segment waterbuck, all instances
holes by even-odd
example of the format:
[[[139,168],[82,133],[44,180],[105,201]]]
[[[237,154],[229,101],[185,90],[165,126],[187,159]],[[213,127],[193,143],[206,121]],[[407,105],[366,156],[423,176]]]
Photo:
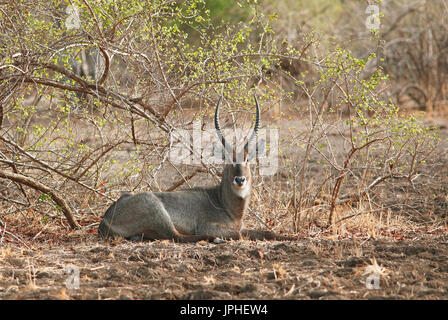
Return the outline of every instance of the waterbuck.
[[[242,154],[237,154],[236,146],[230,147],[226,142],[219,125],[219,108],[221,97],[217,102],[214,119],[216,132],[226,152],[232,156],[232,164],[226,164],[222,173],[222,180],[219,185],[209,188],[199,188],[169,192],[146,192],[134,195],[124,194],[108,208],[99,227],[99,233],[103,238],[118,236],[133,240],[171,239],[177,242],[193,242],[203,240],[218,242],[222,239],[236,239],[245,238],[253,240],[286,240],[290,238],[277,235],[269,231],[242,229],[242,220],[248,209],[251,193],[251,173],[248,162],[257,154],[249,151],[249,144],[257,136],[260,120],[260,109],[255,95],[256,119],[252,134],[246,141]],[[242,163],[237,163],[237,159],[242,159]]]

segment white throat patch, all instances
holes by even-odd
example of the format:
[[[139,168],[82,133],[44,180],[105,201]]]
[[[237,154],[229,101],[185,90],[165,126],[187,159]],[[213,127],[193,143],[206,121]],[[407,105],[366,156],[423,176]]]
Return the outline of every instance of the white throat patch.
[[[246,198],[248,195],[250,191],[250,188],[248,184],[246,182],[243,187],[239,188],[233,187],[233,192],[234,190],[235,194],[242,198]]]

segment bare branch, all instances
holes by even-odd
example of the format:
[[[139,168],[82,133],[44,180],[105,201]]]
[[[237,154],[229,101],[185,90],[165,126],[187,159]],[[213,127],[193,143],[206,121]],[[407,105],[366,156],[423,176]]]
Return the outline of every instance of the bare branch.
[[[73,229],[79,228],[79,225],[74,217],[71,209],[65,199],[56,191],[33,179],[33,178],[25,176],[21,174],[11,173],[0,169],[0,177],[11,180],[18,183],[23,184],[27,186],[42,192],[51,196],[53,201],[60,207],[68,222]]]

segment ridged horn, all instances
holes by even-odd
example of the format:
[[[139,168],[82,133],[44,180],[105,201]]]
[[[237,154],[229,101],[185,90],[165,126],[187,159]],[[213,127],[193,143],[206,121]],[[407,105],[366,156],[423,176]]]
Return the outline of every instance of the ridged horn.
[[[219,97],[218,101],[216,106],[214,119],[215,127],[218,136],[227,153],[232,154],[234,163],[236,160],[236,150],[235,148],[231,148],[230,145],[227,144],[225,139],[221,131],[220,125],[219,122],[219,108],[220,102],[222,97]]]
[[[254,126],[253,131],[250,137],[247,141],[244,147],[244,153],[247,154],[248,152],[249,145],[250,143],[258,134],[260,119],[260,110],[257,98],[255,94],[254,93],[254,97],[256,108],[256,117]]]

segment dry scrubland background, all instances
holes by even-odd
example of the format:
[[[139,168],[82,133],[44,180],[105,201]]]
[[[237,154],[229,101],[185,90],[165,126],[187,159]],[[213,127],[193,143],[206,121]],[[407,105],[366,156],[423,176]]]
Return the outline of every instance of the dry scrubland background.
[[[430,241],[425,245],[433,248],[433,257],[417,256],[423,250],[407,251],[417,261],[414,269],[427,268],[438,274],[432,288],[436,297],[446,297],[446,263],[420,266],[418,260],[445,256],[448,202],[447,108],[448,62],[448,2],[440,1],[276,1],[184,1],[52,1],[8,1],[0,3],[0,243],[7,268],[2,277],[6,287],[26,285],[29,290],[21,296],[16,289],[3,291],[4,297],[36,297],[42,292],[35,289],[63,277],[63,267],[48,264],[54,257],[65,258],[50,249],[56,245],[73,251],[83,263],[117,262],[131,245],[118,241],[116,254],[103,243],[93,253],[86,248],[99,245],[95,230],[106,208],[123,192],[171,190],[218,184],[221,165],[212,164],[206,158],[189,165],[177,163],[169,156],[179,129],[192,130],[194,121],[199,121],[205,130],[213,127],[213,111],[219,95],[223,93],[222,125],[227,128],[242,128],[249,134],[254,115],[253,92],[259,97],[263,129],[278,129],[278,168],[273,176],[260,176],[258,162],[254,162],[254,179],[251,209],[245,220],[247,226],[297,235],[301,239],[354,240],[347,253],[341,253],[326,242],[306,252],[290,243],[278,253],[272,244],[236,244],[225,252],[210,253],[202,247],[185,246],[177,256],[165,252],[165,244],[153,244],[161,259],[185,258],[185,270],[172,270],[183,274],[200,262],[203,273],[210,272],[206,265],[221,266],[240,250],[269,264],[259,278],[275,285],[256,287],[257,274],[248,273],[247,285],[223,284],[219,274],[212,275],[207,284],[221,287],[205,292],[199,283],[151,295],[137,294],[133,297],[160,298],[223,298],[218,292],[231,292],[231,296],[254,298],[258,290],[266,293],[265,297],[301,297],[320,298],[330,291],[340,297],[365,297],[364,292],[339,291],[341,281],[352,272],[359,277],[359,265],[374,265],[371,244],[359,251],[357,241],[397,241]],[[291,273],[268,255],[285,253],[277,259],[297,270],[317,265],[314,259],[322,254],[329,260],[317,287],[314,278],[297,277],[290,281]],[[168,266],[154,265],[155,274],[139,274],[139,266],[130,278],[117,264],[115,272],[119,283],[154,277]],[[49,247],[46,259],[21,252],[16,259],[11,252]],[[388,295],[420,297],[429,293],[421,288],[402,293],[391,290]],[[133,261],[147,264],[153,257],[137,245],[140,254]],[[78,298],[105,298],[95,289],[76,294]],[[326,276],[336,260],[341,270],[332,281]],[[89,268],[86,277],[102,277],[102,266]],[[380,258],[401,260],[388,255],[389,246],[380,244]],[[304,265],[287,260],[293,252],[310,263]],[[243,272],[244,254],[240,265],[230,265],[236,276]],[[68,297],[65,291],[44,291],[55,298]],[[123,292],[113,289],[105,297],[119,297]],[[88,255],[99,256],[98,260],[84,261]],[[323,292],[319,287],[326,280],[329,284]]]

